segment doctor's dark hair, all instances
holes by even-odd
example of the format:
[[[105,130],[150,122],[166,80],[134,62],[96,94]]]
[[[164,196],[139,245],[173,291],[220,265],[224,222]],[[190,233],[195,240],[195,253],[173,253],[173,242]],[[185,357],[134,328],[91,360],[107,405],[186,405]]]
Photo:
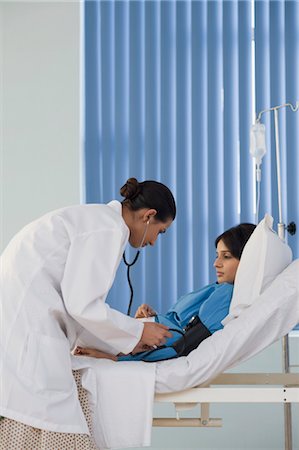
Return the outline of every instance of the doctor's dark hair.
[[[120,191],[121,196],[125,198],[121,203],[134,211],[144,208],[155,209],[157,212],[155,219],[164,223],[170,219],[174,220],[176,215],[176,207],[175,200],[169,188],[163,184],[159,182],[151,180],[144,181],[139,183],[136,178],[129,178]]]
[[[240,260],[242,253],[246,243],[250,237],[257,225],[250,223],[242,223],[229,229],[216,238],[215,243],[216,248],[220,240],[222,240],[232,255],[234,257]]]

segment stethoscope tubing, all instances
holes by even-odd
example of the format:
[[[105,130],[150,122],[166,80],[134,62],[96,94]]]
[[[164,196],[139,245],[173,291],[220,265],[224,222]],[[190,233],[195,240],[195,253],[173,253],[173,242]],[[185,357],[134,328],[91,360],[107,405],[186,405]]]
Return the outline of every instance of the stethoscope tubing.
[[[147,231],[150,221],[149,219],[146,224],[145,228],[140,245],[139,244],[138,250],[134,258],[130,264],[126,259],[125,255],[125,251],[124,250],[123,256],[123,260],[125,264],[127,267],[127,278],[130,290],[130,298],[127,313],[128,316],[132,315],[131,314],[131,309],[133,301],[133,295],[134,295],[132,283],[130,277],[130,269],[137,261],[140,254],[140,250],[142,247],[144,243]]]

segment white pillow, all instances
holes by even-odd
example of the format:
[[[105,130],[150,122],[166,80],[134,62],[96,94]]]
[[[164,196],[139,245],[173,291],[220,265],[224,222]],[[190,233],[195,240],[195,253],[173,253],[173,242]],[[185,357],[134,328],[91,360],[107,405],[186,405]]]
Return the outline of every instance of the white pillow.
[[[288,266],[292,260],[292,252],[289,246],[279,238],[272,228],[273,223],[273,219],[270,215],[266,214],[263,220],[259,223],[246,244],[244,248],[236,274],[232,299],[230,306],[229,314],[222,322],[224,326],[230,320],[239,316],[243,309],[251,305],[258,297],[267,288],[277,275],[283,271]]]

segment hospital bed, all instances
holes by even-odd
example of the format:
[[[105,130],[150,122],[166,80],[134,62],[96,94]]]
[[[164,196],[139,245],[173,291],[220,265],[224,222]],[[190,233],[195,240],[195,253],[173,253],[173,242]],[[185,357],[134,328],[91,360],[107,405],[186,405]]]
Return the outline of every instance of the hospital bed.
[[[185,358],[180,358],[177,362],[171,361],[157,364],[155,402],[160,403],[173,403],[175,407],[176,417],[160,418],[154,418],[153,425],[160,427],[222,427],[222,419],[210,417],[210,403],[279,403],[289,407],[293,403],[299,403],[299,373],[230,373],[221,373],[255,355],[279,338],[286,337],[287,333],[295,326],[299,318],[299,259],[289,265],[287,269],[280,274],[263,294],[235,320],[228,323],[223,330],[214,334]],[[285,450],[292,450],[291,412],[290,408],[286,412],[289,416],[288,421],[285,425]],[[181,411],[193,408],[199,403],[201,410],[200,417],[186,418],[180,417]],[[288,371],[292,368],[288,363]]]
[[[113,442],[117,448],[139,447],[140,437],[145,436],[143,443],[150,444],[151,425],[167,427],[219,427],[222,423],[221,419],[210,417],[209,403],[279,403],[285,406],[294,403],[299,403],[299,373],[223,373],[256,355],[291,331],[299,321],[299,258],[287,266],[256,299],[235,318],[231,319],[224,327],[205,340],[194,350],[188,356],[152,364],[131,361],[118,363],[113,361],[82,357],[74,357],[74,369],[82,369],[82,387],[88,390],[93,412],[94,429],[98,430],[98,441]],[[152,421],[152,405],[154,393],[156,403],[175,403],[177,416],[167,418],[155,417]],[[181,411],[194,407],[200,403],[201,413],[200,417],[188,418],[180,417]],[[285,450],[292,450],[292,441],[291,430],[286,429]],[[147,425],[142,433],[143,424]],[[262,269],[254,264],[258,271]]]

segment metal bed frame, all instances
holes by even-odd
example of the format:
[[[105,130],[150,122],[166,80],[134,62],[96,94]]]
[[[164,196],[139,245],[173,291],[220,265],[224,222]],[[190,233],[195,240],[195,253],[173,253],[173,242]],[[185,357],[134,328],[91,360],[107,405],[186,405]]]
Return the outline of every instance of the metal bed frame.
[[[299,403],[299,373],[287,373],[223,373],[208,383],[201,386],[178,392],[155,395],[155,402],[162,403],[174,403],[176,412],[176,417],[163,418],[159,417],[153,419],[153,426],[160,427],[222,427],[222,418],[210,418],[210,403],[280,403],[284,405],[285,413],[285,450],[292,450],[291,403]],[[194,407],[200,403],[201,417],[187,418],[180,417],[180,412]],[[287,336],[282,340],[287,341]]]

